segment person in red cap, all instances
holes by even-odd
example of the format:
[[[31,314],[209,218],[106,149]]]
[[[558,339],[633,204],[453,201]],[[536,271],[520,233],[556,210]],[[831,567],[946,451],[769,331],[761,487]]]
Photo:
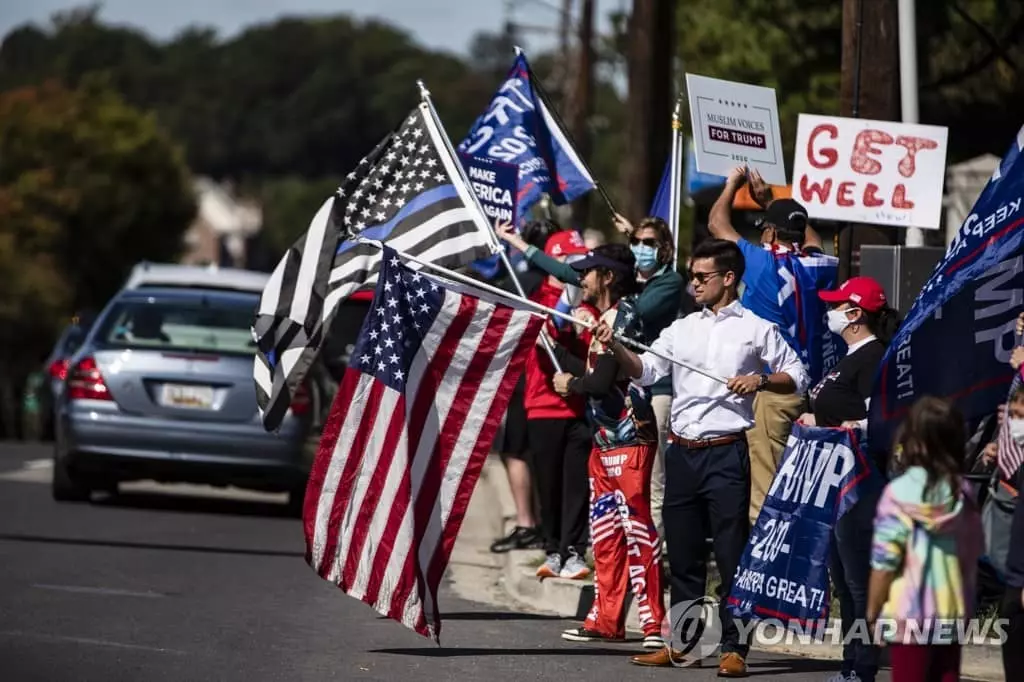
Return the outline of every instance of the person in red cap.
[[[545,348],[539,344],[527,359],[524,403],[527,417],[527,433],[539,499],[540,527],[546,558],[537,571],[538,577],[584,578],[590,574],[585,558],[588,534],[590,429],[585,419],[584,402],[581,396],[564,397],[555,392],[552,382],[556,370]],[[580,235],[572,230],[555,231],[545,242],[544,253],[563,263],[584,256],[588,251]],[[577,336],[574,325],[557,326],[550,322],[546,328],[551,337],[581,358],[585,357],[590,335]],[[557,307],[566,285],[550,274],[528,298],[550,308]],[[578,314],[596,322],[597,311],[591,307],[582,309]]]
[[[799,421],[804,424],[823,427],[842,427],[866,429],[868,410],[874,379],[887,347],[899,323],[897,315],[889,306],[882,286],[873,277],[852,277],[835,290],[817,292],[819,298],[829,306],[827,317],[829,330],[842,338],[847,347],[847,355],[810,390],[810,413],[803,414]],[[854,506],[838,520],[835,526],[830,559],[830,571],[839,601],[844,640],[842,670],[832,680],[855,680],[874,682],[878,668],[878,649],[863,642],[857,637],[846,637],[857,621],[867,616],[870,561],[875,508],[881,492],[880,488],[862,494]],[[883,475],[887,468],[885,463],[879,463]]]

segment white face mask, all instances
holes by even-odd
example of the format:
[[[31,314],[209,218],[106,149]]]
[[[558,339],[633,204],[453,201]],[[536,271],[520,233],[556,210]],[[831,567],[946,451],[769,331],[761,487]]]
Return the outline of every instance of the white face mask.
[[[1009,428],[1011,436],[1017,445],[1024,445],[1024,419],[1016,418],[1009,418]]]
[[[845,310],[829,310],[827,313],[827,324],[830,331],[837,335],[841,335],[844,330],[848,327],[851,322],[847,317]]]

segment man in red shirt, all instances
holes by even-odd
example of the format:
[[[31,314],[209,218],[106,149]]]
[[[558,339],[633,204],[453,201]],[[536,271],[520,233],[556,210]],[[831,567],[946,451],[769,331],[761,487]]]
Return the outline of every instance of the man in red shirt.
[[[587,543],[589,494],[588,465],[591,436],[584,414],[584,402],[581,396],[562,397],[553,389],[552,378],[556,370],[543,345],[539,343],[527,360],[525,403],[528,438],[540,502],[541,530],[546,558],[537,571],[538,577],[558,577],[581,579],[591,573],[584,560]],[[587,254],[587,249],[579,234],[571,229],[552,234],[545,244],[545,254],[562,261]],[[565,325],[560,329],[549,323],[548,332],[557,341],[584,357],[589,339],[578,337],[573,325]],[[549,275],[529,299],[554,309],[566,285]]]

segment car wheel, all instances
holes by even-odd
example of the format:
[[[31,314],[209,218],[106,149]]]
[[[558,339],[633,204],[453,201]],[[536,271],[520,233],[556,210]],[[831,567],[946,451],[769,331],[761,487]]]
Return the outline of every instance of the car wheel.
[[[54,500],[74,502],[89,501],[91,490],[86,483],[72,474],[60,457],[55,456],[54,460],[52,480],[52,495]]]
[[[305,494],[305,486],[298,488],[294,488],[288,493],[287,508],[288,515],[297,518],[301,518],[303,513],[304,500]]]

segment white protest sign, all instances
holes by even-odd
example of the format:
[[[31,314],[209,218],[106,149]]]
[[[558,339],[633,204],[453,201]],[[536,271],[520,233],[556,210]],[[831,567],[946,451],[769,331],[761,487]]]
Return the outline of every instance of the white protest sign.
[[[786,185],[786,177],[775,91],[773,89],[700,76],[687,73],[686,78],[697,168],[700,172],[726,176],[735,166],[746,165],[758,170],[769,184]]]
[[[800,114],[794,161],[793,197],[805,206],[811,218],[897,226],[937,229],[940,223],[948,130],[944,127],[872,120]]]

